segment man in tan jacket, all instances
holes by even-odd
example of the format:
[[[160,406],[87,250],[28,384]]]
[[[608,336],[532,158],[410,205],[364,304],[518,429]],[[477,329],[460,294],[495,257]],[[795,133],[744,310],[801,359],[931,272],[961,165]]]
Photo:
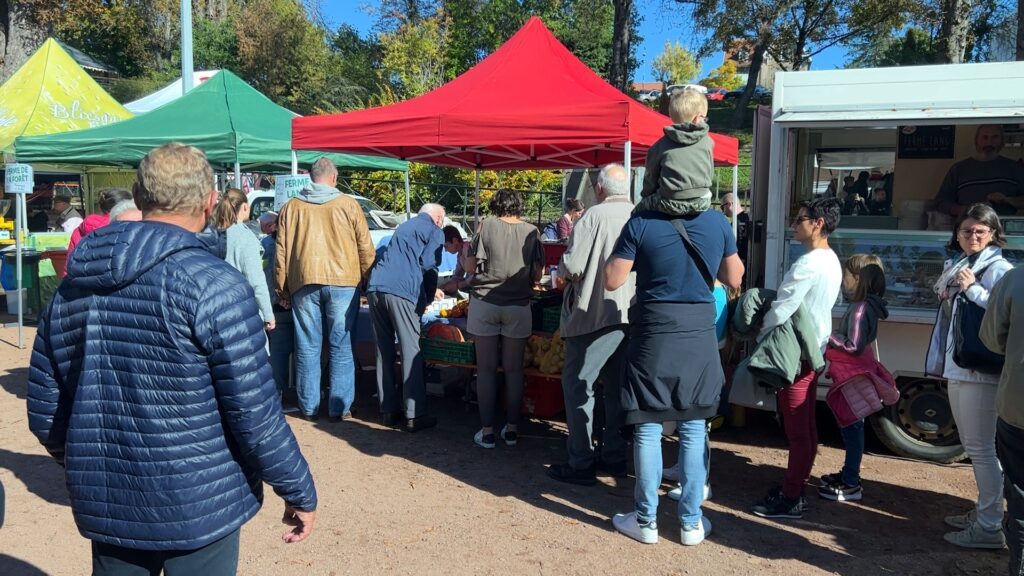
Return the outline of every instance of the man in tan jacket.
[[[282,207],[279,214],[276,245],[275,286],[280,303],[291,305],[295,326],[296,350],[296,383],[300,412],[305,419],[315,421],[319,413],[322,345],[326,334],[329,351],[328,361],[330,382],[328,416],[333,423],[350,418],[355,392],[355,376],[351,334],[355,324],[359,305],[357,288],[365,278],[374,261],[375,253],[365,216],[357,202],[336,189],[338,170],[327,158],[319,158],[310,169],[312,184]]]

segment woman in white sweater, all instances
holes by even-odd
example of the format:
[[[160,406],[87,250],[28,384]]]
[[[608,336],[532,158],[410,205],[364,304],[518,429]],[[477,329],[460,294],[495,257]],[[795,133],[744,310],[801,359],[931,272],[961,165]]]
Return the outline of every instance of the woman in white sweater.
[[[791,223],[796,238],[808,251],[791,266],[777,292],[777,297],[764,320],[761,336],[787,321],[802,304],[814,321],[816,335],[823,352],[832,330],[832,311],[841,289],[843,272],[838,258],[829,246],[828,238],[838,225],[840,218],[840,202],[831,198],[822,198],[803,203],[796,218]],[[805,363],[793,383],[779,391],[777,399],[789,445],[789,461],[782,486],[772,490],[764,500],[752,509],[756,515],[768,518],[801,518],[806,505],[803,492],[813,466],[817,450],[817,435],[815,418],[817,373]]]
[[[958,254],[945,263],[944,271],[934,286],[934,290],[941,303],[927,358],[927,373],[947,379],[950,404],[960,439],[971,460],[979,495],[975,507],[964,514],[945,517],[945,522],[959,531],[944,534],[945,541],[962,547],[1002,549],[1006,543],[1001,527],[1004,514],[1002,473],[996,452],[996,395],[999,373],[989,373],[958,365],[954,355],[956,337],[972,338],[978,343],[978,334],[956,334],[959,327],[952,319],[957,318],[958,309],[968,302],[987,310],[990,292],[995,285],[1013,266],[1003,257],[1001,247],[1006,243],[997,213],[987,204],[974,204],[957,220],[948,248]]]
[[[267,330],[274,330],[275,323],[270,294],[262,264],[263,249],[256,235],[250,231],[244,223],[248,220],[250,208],[246,195],[239,189],[229,188],[221,196],[213,212],[213,227],[225,232],[227,249],[225,261],[242,273],[253,289],[259,309]]]

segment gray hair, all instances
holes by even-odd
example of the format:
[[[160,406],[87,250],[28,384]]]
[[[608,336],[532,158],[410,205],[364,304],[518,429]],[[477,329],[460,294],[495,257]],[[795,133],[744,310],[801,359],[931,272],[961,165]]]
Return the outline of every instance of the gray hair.
[[[137,180],[134,191],[136,204],[143,213],[173,213],[190,214],[201,213],[213,188],[214,175],[203,151],[193,146],[172,142],[151,150],[140,162],[137,172]]]
[[[318,183],[325,179],[333,177],[338,174],[338,170],[331,160],[327,157],[322,157],[315,161],[310,170],[310,174],[311,180]]]
[[[598,182],[606,196],[628,196],[630,189],[629,175],[621,164],[615,163],[606,165],[602,168],[599,175]]]
[[[419,210],[419,214],[423,214],[438,215],[439,212],[440,217],[444,218],[446,213],[445,209],[441,204],[435,203],[424,203]]]
[[[135,200],[123,200],[115,204],[111,209],[109,213],[109,222],[116,222],[125,212],[138,209],[134,201]]]

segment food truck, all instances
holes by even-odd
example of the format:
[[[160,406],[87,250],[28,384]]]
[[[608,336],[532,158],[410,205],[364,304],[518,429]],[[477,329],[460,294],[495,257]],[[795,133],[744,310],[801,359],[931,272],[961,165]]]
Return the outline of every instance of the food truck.
[[[790,265],[804,250],[792,237],[791,223],[801,202],[827,193],[843,197],[844,180],[849,176],[866,182],[857,186],[876,202],[870,211],[851,202],[829,242],[841,260],[857,252],[875,253],[886,267],[889,318],[880,325],[877,346],[880,360],[897,378],[902,400],[873,417],[872,426],[881,440],[898,454],[948,463],[964,457],[948,401],[945,381],[924,374],[925,357],[939,306],[931,288],[950,254],[946,247],[952,237],[953,218],[936,210],[934,199],[951,165],[975,153],[974,136],[979,125],[1001,124],[1005,134],[1003,156],[1024,163],[1024,62],[778,73],[776,77],[772,107],[762,107],[755,116],[754,189],[752,215],[755,222],[748,283],[776,288]],[[1003,254],[1013,263],[1024,263],[1024,217],[1000,216],[1009,238]],[[833,312],[837,323],[846,309],[841,297]],[[818,398],[823,398],[828,383],[822,379]]]

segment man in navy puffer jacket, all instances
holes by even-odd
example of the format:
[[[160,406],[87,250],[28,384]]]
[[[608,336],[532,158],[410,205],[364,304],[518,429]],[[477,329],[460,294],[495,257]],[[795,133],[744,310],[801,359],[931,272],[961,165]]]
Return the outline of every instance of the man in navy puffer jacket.
[[[135,196],[144,221],[112,223],[81,240],[70,261],[67,274],[38,328],[29,373],[28,412],[30,429],[65,469],[72,510],[81,534],[93,541],[93,574],[154,573],[204,575],[234,574],[237,567],[239,528],[258,512],[262,502],[262,482],[267,482],[286,503],[284,521],[295,527],[283,536],[286,542],[299,542],[313,530],[317,498],[312,476],[282,413],[266,351],[263,327],[251,287],[236,270],[209,252],[195,233],[203,228],[216,199],[212,171],[200,149],[171,143],[151,151],[139,165]]]

